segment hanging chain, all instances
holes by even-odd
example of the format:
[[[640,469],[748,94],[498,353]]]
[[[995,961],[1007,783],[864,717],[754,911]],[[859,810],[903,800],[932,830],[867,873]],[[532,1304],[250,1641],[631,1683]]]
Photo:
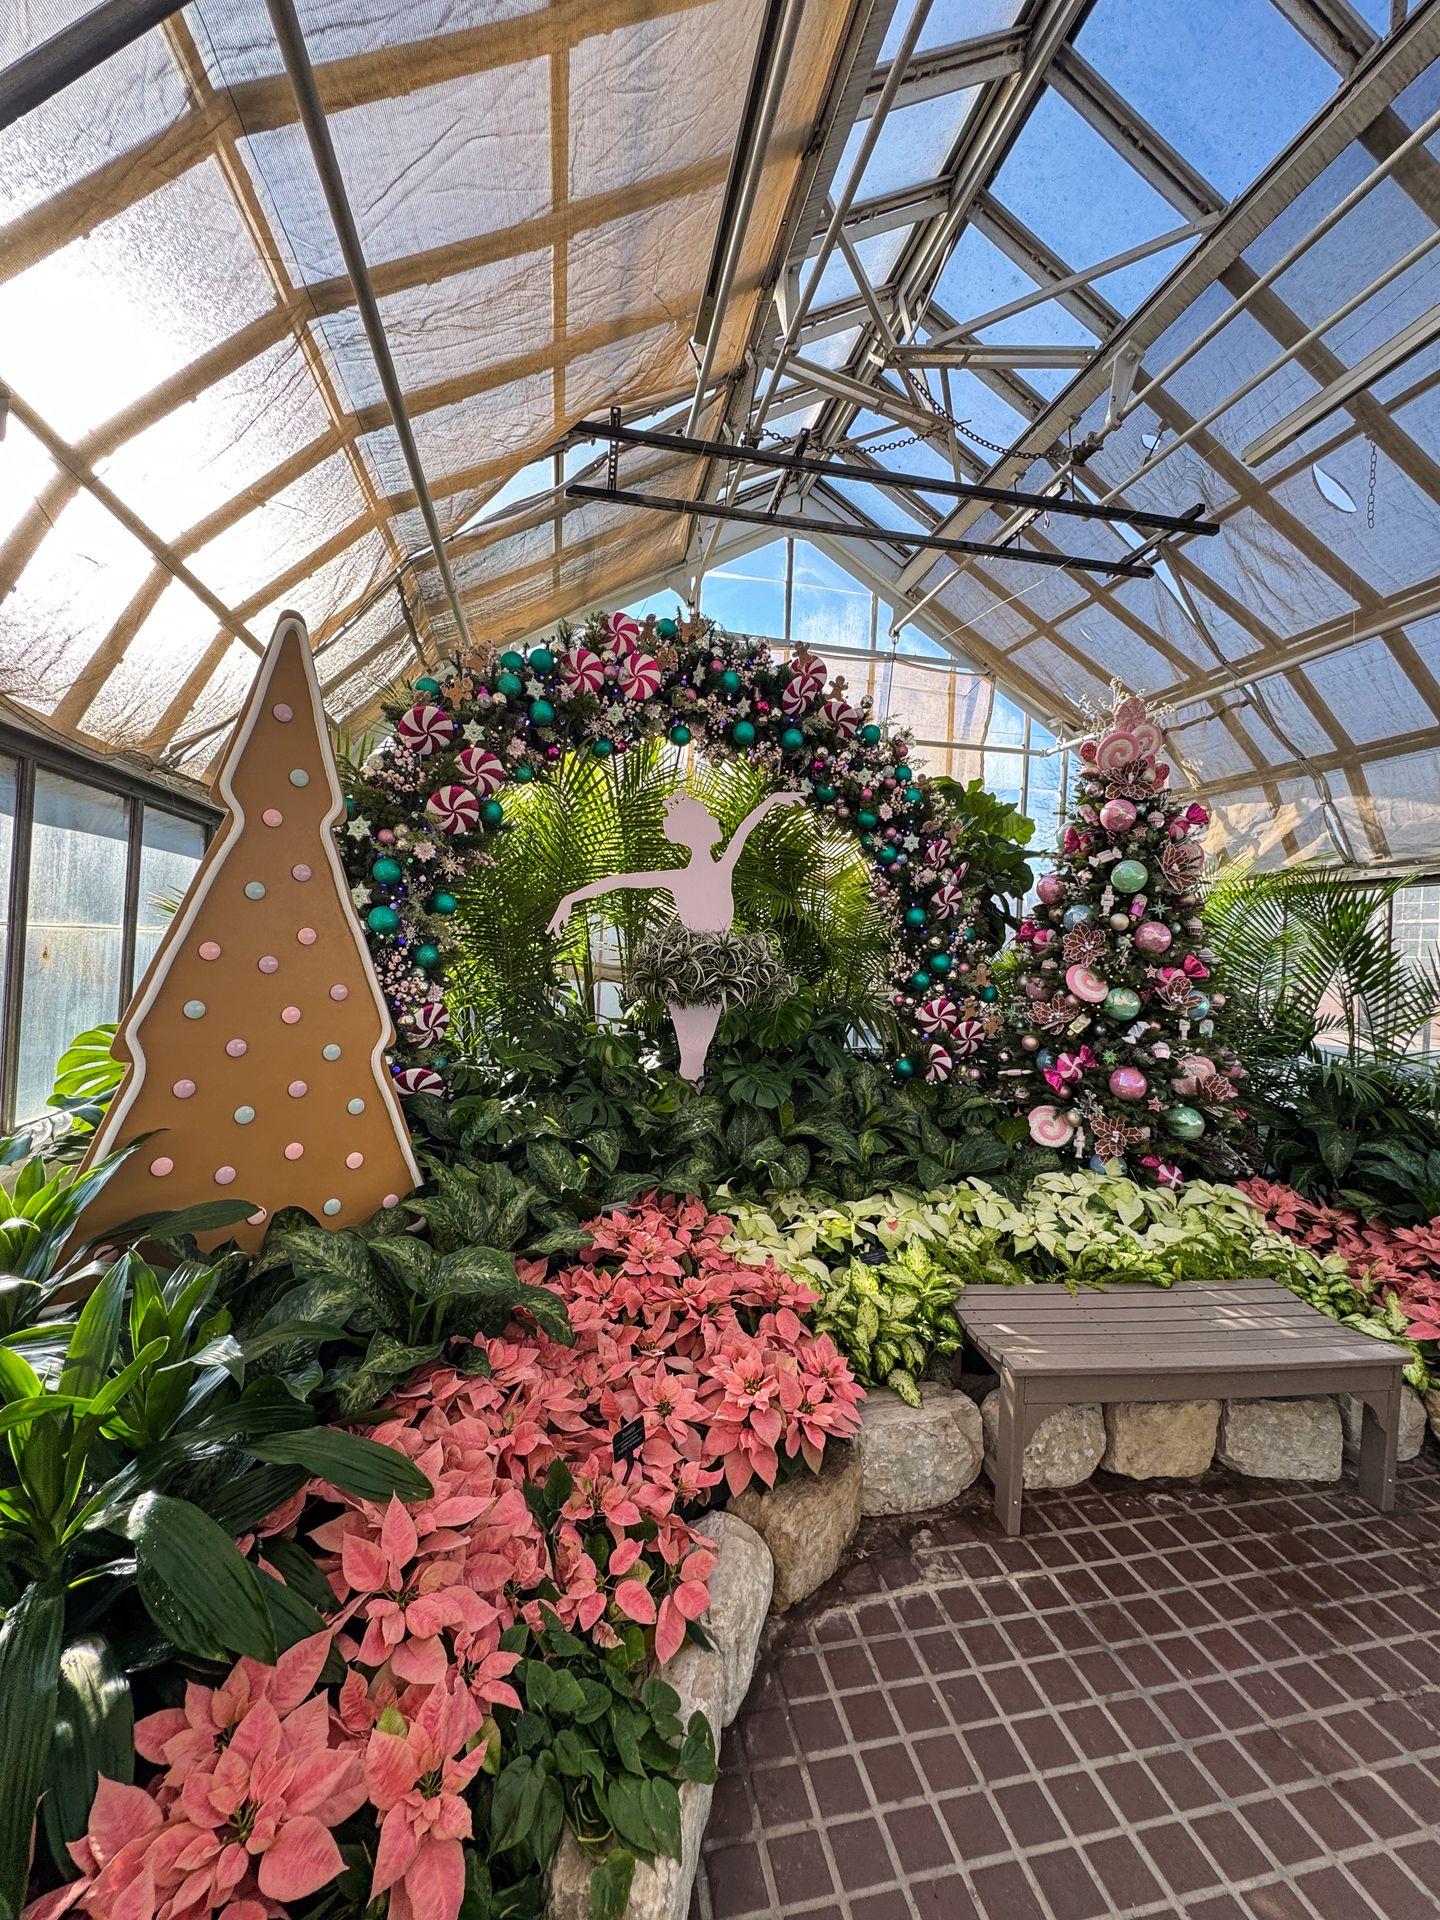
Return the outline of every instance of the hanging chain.
[[[1014,453],[1010,447],[986,438],[938,404],[935,409],[937,417],[936,425],[929,430],[898,435],[880,442],[841,440],[837,445],[837,451],[862,452],[871,455],[886,453],[940,438],[947,429],[953,430],[977,446],[997,456],[1012,455],[1028,464],[1041,456],[1037,453]],[[801,434],[784,434],[769,428],[762,428],[760,439],[779,447],[795,446]]]
[[[1367,486],[1367,527],[1369,531],[1374,532],[1376,521],[1376,487],[1378,452],[1376,440],[1372,437],[1368,439],[1369,452]]]

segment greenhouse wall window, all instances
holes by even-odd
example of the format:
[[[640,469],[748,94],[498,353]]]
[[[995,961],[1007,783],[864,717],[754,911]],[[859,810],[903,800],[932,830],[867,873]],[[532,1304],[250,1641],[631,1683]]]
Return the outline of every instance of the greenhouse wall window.
[[[167,919],[205,850],[214,816],[210,808],[147,782],[7,729],[0,730],[0,1125],[39,1119],[49,1105],[55,1062],[76,1033],[118,1017],[155,950]]]

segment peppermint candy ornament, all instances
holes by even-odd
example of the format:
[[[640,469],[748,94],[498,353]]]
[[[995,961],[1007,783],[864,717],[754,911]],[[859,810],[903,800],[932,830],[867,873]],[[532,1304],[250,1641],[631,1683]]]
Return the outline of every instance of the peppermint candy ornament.
[[[946,882],[937,889],[930,902],[930,910],[940,918],[947,919],[954,917],[959,913],[963,900],[962,890],[954,883]]]
[[[607,624],[613,651],[628,653],[638,645],[641,633],[640,623],[624,612],[614,612],[608,618]]]
[[[953,1070],[954,1063],[950,1051],[937,1043],[932,1043],[928,1049],[925,1078],[928,1082],[938,1084],[948,1080]]]
[[[973,1018],[967,1018],[959,1021],[954,1028],[949,1043],[958,1057],[968,1057],[979,1051],[986,1036],[986,1030],[982,1022]]]
[[[1152,760],[1158,758],[1163,746],[1163,738],[1160,728],[1150,719],[1143,717],[1131,725],[1130,731],[1138,746],[1141,755]]]
[[[828,678],[828,668],[822,660],[812,657],[805,660],[794,662],[785,692],[795,694],[808,704],[816,698],[823,689]]]
[[[457,834],[471,831],[479,824],[480,804],[475,793],[462,785],[450,784],[437,789],[426,802],[426,816],[448,833]]]
[[[780,703],[783,711],[788,718],[799,718],[809,711],[813,703],[814,694],[809,691],[808,683],[802,684],[798,679],[791,679],[781,692]]]
[[[402,1094],[411,1095],[426,1093],[438,1094],[444,1091],[444,1083],[440,1075],[431,1068],[413,1066],[395,1070],[393,1076],[396,1087]]]
[[[630,654],[620,671],[620,688],[630,699],[640,702],[650,699],[660,690],[663,678],[660,664],[654,657],[635,651]]]
[[[1042,1105],[1032,1109],[1026,1119],[1031,1138],[1039,1145],[1058,1148],[1067,1145],[1074,1136],[1075,1123],[1071,1116],[1050,1105]]]
[[[960,1017],[958,1006],[948,996],[938,995],[920,1004],[916,1010],[916,1022],[925,1033],[952,1033]]]
[[[824,703],[821,710],[823,717],[831,723],[841,734],[847,737],[853,736],[858,728],[862,717],[860,711],[842,699],[832,698]]]
[[[1116,729],[1103,737],[1097,745],[1095,763],[1100,770],[1107,771],[1128,767],[1141,756],[1141,746],[1134,733],[1123,729]]]
[[[599,655],[584,647],[577,647],[564,657],[561,670],[562,683],[573,693],[597,694],[604,685],[604,665]]]
[[[444,1002],[439,1000],[428,1000],[411,1010],[407,1017],[407,1026],[416,1043],[423,1046],[433,1044],[445,1031],[449,1023],[449,1014]]]
[[[421,704],[411,708],[397,723],[397,734],[403,743],[422,755],[429,755],[443,749],[453,740],[456,732],[456,724],[452,717],[442,709],[432,704]]]
[[[505,782],[506,772],[503,762],[492,752],[479,746],[468,746],[456,756],[456,768],[473,789],[482,796],[487,796],[497,790]]]

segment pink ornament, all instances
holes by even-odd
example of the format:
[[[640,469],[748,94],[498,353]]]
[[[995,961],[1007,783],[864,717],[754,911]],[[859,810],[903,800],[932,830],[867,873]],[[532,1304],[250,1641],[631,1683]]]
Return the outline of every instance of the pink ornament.
[[[395,843],[395,835],[392,829],[386,827],[378,830],[376,837],[378,842],[383,845],[390,845]]]
[[[629,652],[638,644],[641,633],[640,623],[627,613],[617,611],[610,614],[607,621],[612,647],[617,651]]]
[[[426,817],[451,834],[471,831],[479,824],[480,806],[477,796],[467,788],[456,784],[449,784],[432,793],[425,805]]]
[[[829,676],[828,667],[824,661],[811,657],[806,659],[793,661],[786,692],[793,692],[807,704],[815,699],[823,689]]]
[[[962,890],[951,882],[945,882],[937,889],[930,902],[930,911],[943,920],[954,917],[961,909],[963,902]]]
[[[1174,937],[1165,922],[1151,920],[1142,922],[1133,932],[1133,941],[1137,951],[1150,956],[1162,954],[1170,948]]]
[[[1048,873],[1041,876],[1036,886],[1037,896],[1042,903],[1049,905],[1057,904],[1064,896],[1064,884],[1058,874]]]
[[[397,736],[419,755],[428,755],[445,748],[456,735],[456,722],[442,709],[432,704],[422,704],[411,708],[397,723]]]
[[[493,752],[478,746],[468,746],[456,756],[456,768],[466,782],[481,796],[487,796],[503,785],[506,775],[504,764]]]
[[[1123,729],[1116,729],[1105,735],[1097,744],[1094,763],[1103,771],[1115,770],[1131,765],[1140,755],[1141,749],[1135,735]]]
[[[621,670],[620,679],[621,688],[628,698],[641,703],[659,692],[663,679],[663,674],[659,663],[654,657],[637,651],[630,655]]]
[[[1088,967],[1076,965],[1067,969],[1065,977],[1067,989],[1079,1000],[1092,1004],[1099,1004],[1105,1000],[1108,989],[1107,983]]]
[[[953,1000],[944,995],[938,995],[921,1003],[916,1010],[916,1022],[924,1033],[948,1033],[953,1031],[960,1017],[959,1009]]]
[[[1118,1100],[1135,1101],[1145,1098],[1149,1085],[1146,1076],[1137,1068],[1121,1065],[1111,1072],[1108,1079],[1109,1090]]]
[[[1058,1148],[1067,1145],[1074,1136],[1075,1122],[1070,1115],[1050,1105],[1042,1105],[1032,1109],[1027,1117],[1027,1124],[1032,1140],[1039,1145]]]
[[[1138,810],[1130,800],[1122,798],[1115,798],[1106,802],[1100,809],[1099,822],[1110,833],[1127,833],[1135,825]]]
[[[565,655],[561,665],[562,682],[572,693],[597,694],[604,685],[605,673],[601,657],[581,645]]]
[[[783,712],[790,718],[798,718],[808,712],[813,703],[813,694],[808,691],[808,683],[793,678],[782,691],[780,701]]]

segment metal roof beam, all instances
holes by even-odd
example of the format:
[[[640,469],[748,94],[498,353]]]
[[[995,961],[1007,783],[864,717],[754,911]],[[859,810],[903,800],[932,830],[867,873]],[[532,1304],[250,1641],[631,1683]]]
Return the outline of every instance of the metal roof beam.
[[[1027,30],[1020,25],[914,54],[908,64],[895,97],[895,105],[902,107],[986,84],[1019,72],[1024,65]],[[892,62],[879,64],[868,85],[856,120],[868,117],[892,70]]]
[[[887,357],[898,367],[946,367],[964,370],[982,367],[1074,369],[1087,365],[1096,351],[1095,346],[1039,344],[981,343],[966,344],[961,342],[940,346],[928,342],[921,345],[896,347]]]
[[[1272,0],[1272,4],[1341,77],[1348,77],[1377,43],[1377,37],[1364,19],[1344,0]]]
[[[0,70],[0,132],[41,105],[180,10],[186,0],[106,0]]]
[[[948,185],[943,179],[937,178],[903,186],[855,201],[846,213],[841,229],[852,242],[858,242],[887,232],[910,227],[943,212],[948,204]],[[817,232],[811,236],[805,250],[805,258],[811,258],[819,251],[823,235]]]

